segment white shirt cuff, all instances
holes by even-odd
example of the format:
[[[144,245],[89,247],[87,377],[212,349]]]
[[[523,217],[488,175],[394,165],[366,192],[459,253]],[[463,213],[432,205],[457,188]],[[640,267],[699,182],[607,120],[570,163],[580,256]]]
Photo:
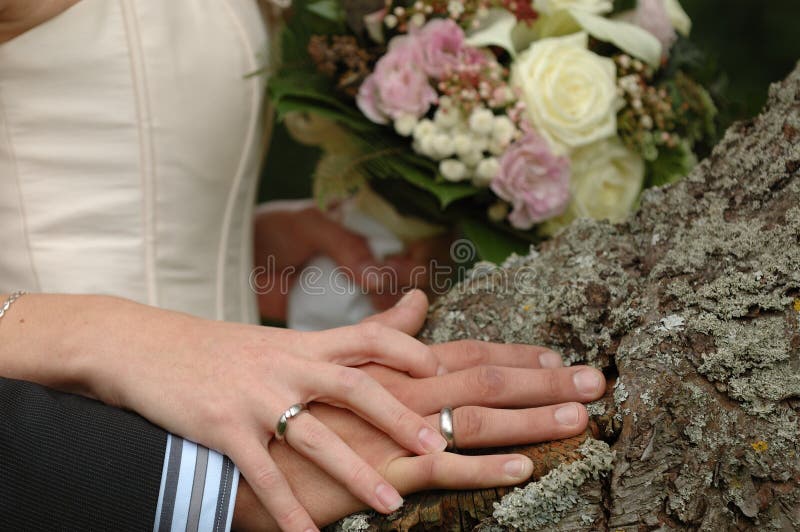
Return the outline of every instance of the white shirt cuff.
[[[239,477],[238,469],[227,457],[192,442],[170,434],[168,435],[160,489],[153,530],[157,532],[229,532],[231,528]]]

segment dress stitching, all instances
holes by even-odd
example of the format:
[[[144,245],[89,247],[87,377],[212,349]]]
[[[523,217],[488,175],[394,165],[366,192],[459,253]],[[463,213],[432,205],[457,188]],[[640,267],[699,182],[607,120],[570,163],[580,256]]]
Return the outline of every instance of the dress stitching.
[[[142,211],[145,285],[147,289],[147,302],[151,305],[158,305],[158,298],[155,268],[155,228],[156,224],[155,205],[155,149],[151,129],[151,112],[148,97],[149,92],[135,9],[130,0],[120,0],[131,66],[132,85],[135,94],[138,122],[142,189]]]
[[[9,149],[9,153],[14,169],[15,181],[18,193],[18,202],[22,225],[26,249],[30,266],[30,270],[36,287],[30,287],[40,293],[42,288],[39,276],[34,263],[30,241],[27,216],[23,196],[18,164],[12,138],[8,128],[8,121],[5,109],[2,99],[2,89],[0,86],[0,116],[2,117],[3,131],[7,139]]]
[[[252,94],[251,99],[253,112],[251,116],[244,150],[240,158],[234,181],[227,200],[222,228],[217,267],[217,285],[216,289],[217,303],[217,319],[225,319],[224,289],[225,283],[225,269],[227,260],[228,242],[231,228],[233,211],[236,204],[236,199],[242,186],[243,176],[250,158],[259,117],[258,113],[260,94],[257,88],[258,82],[251,80]],[[248,71],[255,71],[257,66],[254,60],[255,54],[251,47],[245,31],[230,4],[227,0],[224,5],[244,47],[248,58]]]

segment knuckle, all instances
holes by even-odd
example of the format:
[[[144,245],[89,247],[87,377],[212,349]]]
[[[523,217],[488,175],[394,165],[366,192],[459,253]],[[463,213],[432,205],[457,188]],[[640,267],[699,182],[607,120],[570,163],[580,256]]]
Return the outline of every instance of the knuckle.
[[[399,427],[406,427],[417,424],[417,416],[410,410],[404,408],[400,408],[393,416],[394,426]]]
[[[466,362],[471,366],[478,366],[486,363],[487,359],[487,356],[482,342],[471,339],[469,340],[463,340],[458,342],[458,346]]]
[[[420,480],[423,484],[433,487],[437,484],[437,476],[440,469],[438,462],[438,454],[434,454],[418,458],[419,462],[419,470],[418,472]]]
[[[301,506],[295,504],[294,506],[285,510],[280,512],[276,518],[276,519],[282,526],[282,528],[289,529],[294,529],[306,519],[306,513]]]
[[[384,336],[384,326],[374,321],[369,322],[366,322],[360,325],[360,336],[362,341],[368,346],[373,346],[379,343],[380,339]]]
[[[458,430],[460,436],[467,436],[474,437],[480,435],[483,428],[485,419],[483,410],[477,408],[467,407],[456,410]]]
[[[349,486],[360,487],[364,486],[372,480],[373,470],[368,464],[362,462],[355,465],[349,475]]]
[[[361,370],[348,367],[340,367],[337,383],[342,393],[347,397],[357,390],[365,386],[369,377]]]
[[[302,435],[301,444],[307,451],[307,452],[315,454],[329,447],[328,434],[320,425],[309,425],[304,431]]]
[[[562,392],[562,388],[561,383],[560,376],[558,372],[554,370],[547,370],[545,377],[545,385],[544,387],[548,394],[548,398],[555,398],[561,396]]]
[[[255,473],[253,484],[263,491],[269,491],[276,490],[282,487],[284,480],[279,470],[269,467],[264,467]]]
[[[484,398],[493,398],[499,395],[505,386],[505,378],[501,369],[495,366],[480,366],[476,373],[476,388],[479,394]]]

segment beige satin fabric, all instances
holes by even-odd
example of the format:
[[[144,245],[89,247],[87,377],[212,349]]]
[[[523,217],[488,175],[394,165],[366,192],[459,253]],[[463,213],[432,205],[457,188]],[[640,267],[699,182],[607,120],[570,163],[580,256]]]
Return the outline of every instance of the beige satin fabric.
[[[246,77],[269,62],[269,35],[255,0],[82,0],[59,15],[0,46],[0,293],[20,288],[43,292],[112,294],[205,317],[250,322],[257,321],[255,297],[248,283],[252,262],[252,214],[264,136],[263,109],[264,77]]]

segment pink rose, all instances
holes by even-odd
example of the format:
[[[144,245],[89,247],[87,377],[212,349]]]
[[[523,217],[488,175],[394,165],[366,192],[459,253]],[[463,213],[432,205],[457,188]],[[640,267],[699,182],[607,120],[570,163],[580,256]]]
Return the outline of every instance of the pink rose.
[[[372,121],[379,124],[385,124],[405,116],[420,118],[426,114],[430,108],[437,100],[437,95],[422,67],[422,52],[416,38],[411,36],[400,36],[392,39],[388,51],[377,63],[374,71],[364,82],[360,88],[357,97],[357,104],[360,110]]]
[[[663,54],[666,58],[670,49],[677,39],[677,34],[667,11],[664,0],[638,0],[637,8],[625,16],[628,21],[646,30],[652,34],[661,42],[663,49]]]
[[[449,71],[457,66],[464,47],[465,35],[460,26],[450,19],[434,19],[426,24],[423,28],[412,35],[419,39],[423,57],[423,67],[429,76],[438,80],[442,79]]]
[[[563,213],[569,201],[570,167],[568,158],[555,155],[545,139],[533,132],[529,132],[521,139],[516,142],[505,152],[500,161],[500,171],[491,184],[492,190],[501,198],[511,203],[514,208],[507,218],[514,227],[523,230],[528,230],[538,223]]]

